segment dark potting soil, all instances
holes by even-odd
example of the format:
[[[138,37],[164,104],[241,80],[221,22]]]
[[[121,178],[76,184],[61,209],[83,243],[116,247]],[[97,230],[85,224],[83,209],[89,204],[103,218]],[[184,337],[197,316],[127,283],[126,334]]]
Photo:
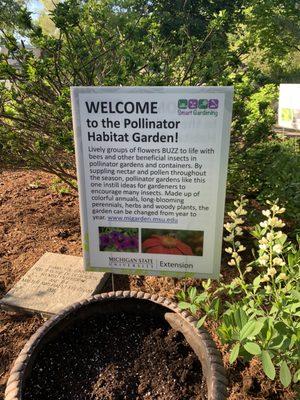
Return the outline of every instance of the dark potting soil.
[[[37,357],[30,377],[25,384],[24,393],[24,400],[122,400],[128,399],[147,400],[195,400],[206,399],[206,386],[203,379],[200,362],[182,335],[174,330],[164,321],[147,316],[141,316],[124,314],[109,316],[97,316],[74,325],[54,340],[46,345]]]

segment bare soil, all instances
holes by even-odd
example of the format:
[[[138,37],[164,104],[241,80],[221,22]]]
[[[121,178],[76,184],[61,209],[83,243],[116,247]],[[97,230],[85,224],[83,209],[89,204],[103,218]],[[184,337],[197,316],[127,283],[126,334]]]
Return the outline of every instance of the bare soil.
[[[47,251],[81,256],[80,224],[77,194],[59,194],[53,184],[53,176],[40,171],[32,171],[17,170],[0,172],[0,298],[4,295],[37,260]],[[222,354],[229,380],[229,400],[297,400],[297,395],[290,389],[284,389],[278,381],[269,381],[264,375],[259,361],[254,359],[251,363],[245,365],[239,362],[229,366],[229,356],[226,346],[222,346],[215,332],[216,328],[215,324],[209,323],[207,327],[217,344]],[[0,400],[4,395],[5,385],[13,362],[28,339],[44,322],[43,315],[24,315],[0,311]],[[200,286],[201,281],[189,279],[181,280],[162,277],[115,276],[115,290],[137,289],[173,298],[178,290],[190,285]],[[230,280],[234,275],[233,269],[224,266],[222,272],[226,280]],[[159,393],[157,399],[164,400],[170,399]],[[103,291],[111,290],[110,279]]]
[[[143,316],[126,314],[92,317],[87,320],[78,322],[50,343],[46,345],[38,357],[33,368],[32,374],[25,386],[24,400],[133,400],[155,400],[159,399],[172,400],[199,400],[206,399],[206,388],[202,381],[201,365],[196,356],[181,334],[171,329],[165,321]]]

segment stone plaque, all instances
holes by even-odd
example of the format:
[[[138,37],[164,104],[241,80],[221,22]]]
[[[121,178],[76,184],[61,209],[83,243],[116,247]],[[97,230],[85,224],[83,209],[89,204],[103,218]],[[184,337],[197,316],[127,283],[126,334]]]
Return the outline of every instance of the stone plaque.
[[[56,314],[64,308],[73,303],[89,297],[94,294],[99,293],[104,285],[109,275],[108,273],[94,272],[86,272],[83,268],[83,261],[81,257],[51,253],[45,253],[38,261],[17,283],[0,301],[1,308],[16,310],[25,310],[31,312],[39,312],[48,315]]]

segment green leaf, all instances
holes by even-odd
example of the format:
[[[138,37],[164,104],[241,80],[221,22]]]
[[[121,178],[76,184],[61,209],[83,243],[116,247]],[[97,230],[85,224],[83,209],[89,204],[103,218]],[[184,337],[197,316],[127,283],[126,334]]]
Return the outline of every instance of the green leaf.
[[[275,328],[281,336],[287,335],[288,333],[288,328],[284,322],[279,322],[275,324]]]
[[[199,308],[197,305],[193,304],[190,305],[190,310],[192,314],[196,314]]]
[[[294,266],[296,263],[296,258],[294,254],[290,252],[288,255],[288,264],[290,268]]]
[[[253,236],[258,239],[262,238],[261,237],[260,231],[258,226],[257,225],[257,230],[254,230],[250,232],[252,236]]]
[[[198,328],[202,328],[201,327],[204,323],[207,317],[207,315],[204,316],[200,319],[199,320],[197,323],[196,327]]]
[[[285,360],[281,362],[280,371],[280,380],[284,387],[288,387],[290,385],[292,378],[290,370]]]
[[[275,349],[280,349],[283,345],[287,338],[281,335],[277,335],[274,339],[273,338],[269,345],[269,348],[272,349],[277,350]]]
[[[233,347],[231,351],[229,361],[231,365],[237,358],[239,354],[240,347],[240,343],[235,343],[237,344]]]
[[[178,303],[179,308],[184,310],[185,309],[189,309],[191,304],[187,302],[182,301]]]
[[[282,235],[278,240],[279,243],[283,246],[287,239],[287,235],[286,234],[282,234]]]
[[[236,324],[239,329],[243,329],[241,328],[247,323],[247,319],[248,319],[247,315],[243,309],[241,307],[234,312],[234,317]]]
[[[182,290],[180,290],[177,294],[176,296],[179,301],[184,301],[186,300],[186,296],[184,291]]]
[[[300,302],[296,302],[298,303],[293,303],[288,307],[286,308],[290,308],[291,312],[294,313],[295,313],[298,308],[300,308]]]
[[[271,315],[275,313],[277,313],[278,309],[277,305],[273,304],[270,310],[269,314]]]
[[[260,286],[261,277],[258,275],[253,281],[253,292],[256,293]]]
[[[291,295],[294,299],[299,300],[300,300],[300,292],[296,290],[292,290],[291,293]]]
[[[296,383],[299,381],[300,381],[300,369],[298,369],[294,374],[293,378],[293,382]]]
[[[293,334],[291,337],[290,344],[290,348],[293,348],[296,343],[298,340],[298,338],[296,334]]]
[[[300,317],[300,311],[297,312],[293,314],[293,315],[297,317]]]
[[[195,297],[193,301],[195,304],[199,304],[205,301],[207,297],[207,294],[208,293],[204,292],[200,294]]]
[[[247,352],[253,355],[257,355],[261,354],[261,350],[259,345],[255,343],[251,342],[248,342],[244,344],[244,347]]]
[[[247,338],[251,337],[255,337],[261,330],[263,326],[263,323],[259,321],[251,320],[244,325],[240,332],[240,339],[241,341]]]
[[[219,299],[215,299],[212,304],[212,306],[215,312],[215,317],[217,318],[219,314],[220,306],[220,299],[218,298]]]
[[[211,279],[208,279],[206,283],[203,279],[202,283],[202,287],[206,290],[208,290],[211,284]]]
[[[258,287],[260,284],[260,282],[261,278],[259,274],[253,281],[253,285],[254,287]]]
[[[190,287],[188,290],[188,294],[192,303],[193,303],[197,295],[197,289],[194,287]]]
[[[261,354],[261,358],[263,367],[263,370],[268,378],[272,380],[274,380],[275,376],[275,368],[272,361],[269,353],[267,350],[263,350]]]
[[[272,337],[273,331],[272,329],[268,328],[268,330],[267,330],[265,338],[266,342],[269,342],[270,341]]]

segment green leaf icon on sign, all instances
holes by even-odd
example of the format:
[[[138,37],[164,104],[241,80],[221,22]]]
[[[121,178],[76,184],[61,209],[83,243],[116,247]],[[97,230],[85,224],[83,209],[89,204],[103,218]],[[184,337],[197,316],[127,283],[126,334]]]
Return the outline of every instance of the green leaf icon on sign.
[[[178,102],[178,108],[181,109],[186,109],[188,105],[188,103],[187,99],[179,99]]]
[[[206,99],[200,99],[198,105],[199,109],[207,109],[208,107],[208,100]]]

